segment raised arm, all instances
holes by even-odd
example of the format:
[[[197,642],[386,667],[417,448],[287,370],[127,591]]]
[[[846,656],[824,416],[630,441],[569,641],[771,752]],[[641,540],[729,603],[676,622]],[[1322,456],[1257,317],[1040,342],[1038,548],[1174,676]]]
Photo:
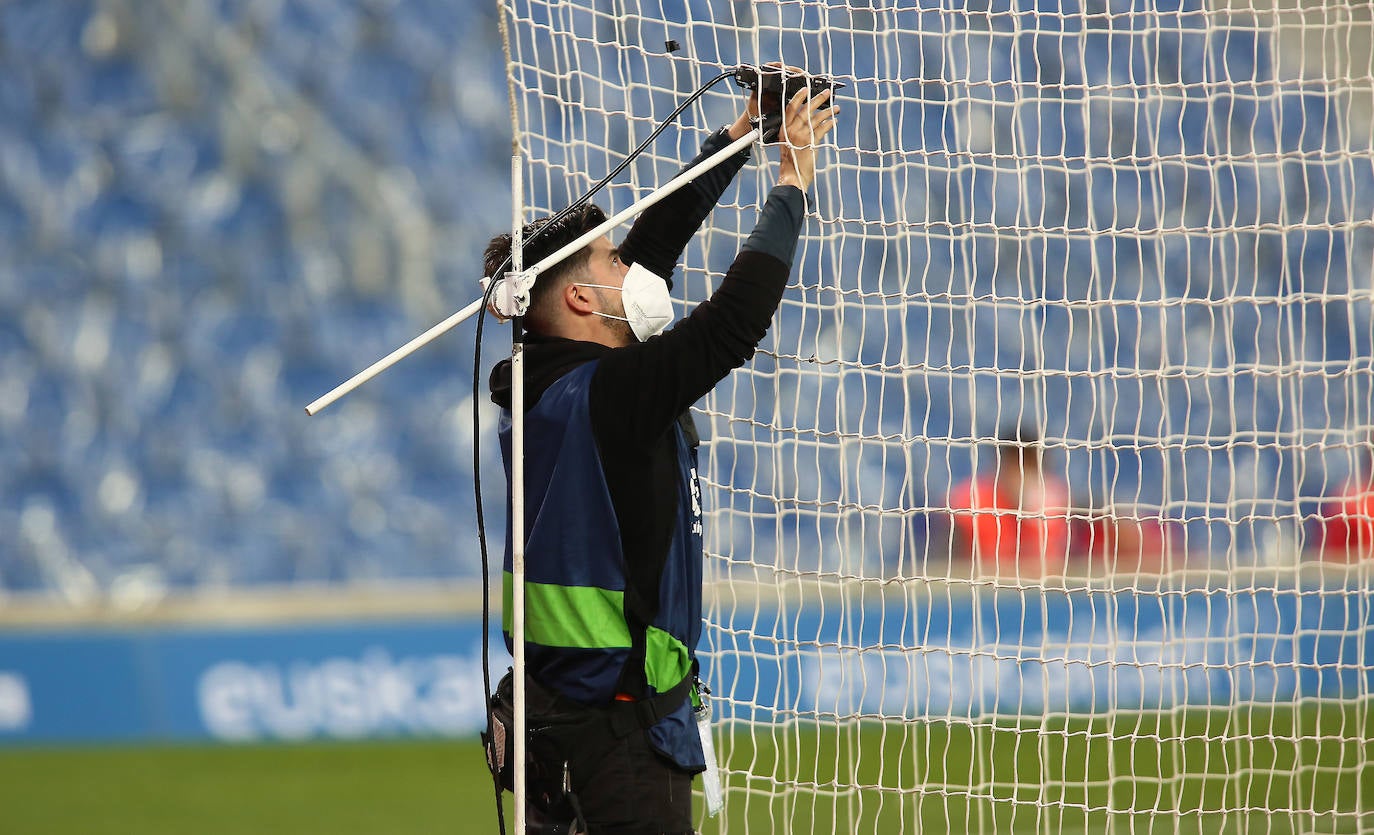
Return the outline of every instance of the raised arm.
[[[637,218],[620,247],[620,257],[627,264],[638,263],[664,279],[672,288],[672,274],[686,246],[750,156],[747,149],[711,169],[677,192],[646,210]],[[717,152],[749,131],[758,110],[757,99],[755,95],[750,97],[745,109],[733,124],[717,131],[707,138],[698,154],[686,168]]]
[[[837,108],[827,106],[829,92],[809,100],[803,90],[788,104],[788,117],[779,143],[781,165],[777,184],[768,196],[757,223],[715,293],[669,331],[646,342],[618,349],[601,359],[591,390],[592,417],[599,433],[623,441],[650,442],[666,431],[683,411],[711,390],[725,375],[751,358],[759,342],[763,339],[785,288],[804,216],[806,191],[815,176],[815,147],[834,126]]]

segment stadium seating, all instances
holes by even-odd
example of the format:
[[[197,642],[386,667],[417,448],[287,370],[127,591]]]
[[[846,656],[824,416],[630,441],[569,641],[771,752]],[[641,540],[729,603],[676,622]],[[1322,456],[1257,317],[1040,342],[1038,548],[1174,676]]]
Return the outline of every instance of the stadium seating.
[[[302,405],[474,296],[485,238],[508,223],[509,112],[492,4],[458,0],[216,2],[169,15],[146,4],[21,0],[0,4],[0,524],[0,592],[52,591],[78,600],[133,583],[154,589],[476,576],[478,569],[472,497],[471,331],[451,335],[313,420]],[[909,228],[817,263],[843,291],[892,287],[911,302],[872,307],[847,355],[874,368],[904,360],[940,372],[885,375],[865,369],[834,380],[779,383],[782,424],[822,432],[892,433],[891,416],[912,408],[930,441],[901,461],[829,447],[775,451],[799,462],[788,485],[747,445],[719,451],[714,476],[768,494],[886,506],[936,506],[975,463],[969,443],[996,430],[982,397],[1015,404],[1031,396],[995,371],[1038,363],[1056,371],[1287,362],[1370,363],[1370,307],[1277,300],[1298,289],[1339,293],[1370,280],[1350,265],[1371,243],[1341,225],[1374,214],[1374,170],[1345,154],[1336,98],[1275,74],[1268,42],[1246,29],[1203,30],[1180,4],[1152,3],[1098,31],[1019,0],[1017,37],[995,20],[981,29],[945,10],[874,10],[871,31],[829,38],[824,4],[736,5],[735,13],[797,17],[777,53],[825,55],[857,101],[883,100],[843,130],[863,153],[835,162],[858,177],[855,191],[821,193],[840,225],[905,219]],[[1307,425],[1342,435],[1360,392],[1317,378],[1237,373],[1228,379],[1167,377],[1160,386],[1113,383],[1111,410],[1062,414],[1046,433],[1064,441],[1206,432],[1240,446],[1167,451],[1061,444],[1062,465],[1096,502],[1169,503],[1199,549],[1259,560],[1267,533],[1233,518],[1302,514],[1343,479],[1349,454],[1275,446],[1274,434]],[[612,31],[576,56],[587,75],[538,81],[601,109],[531,148],[569,167],[563,135],[626,146],[623,112],[666,114],[668,103],[637,81],[620,93],[591,82],[625,64]],[[742,492],[736,542],[821,538],[812,558],[822,565],[842,543],[877,549],[914,531],[874,526],[851,536],[839,517],[810,529],[757,512]],[[664,32],[634,32],[644,42],[685,31],[693,60],[731,66],[750,44],[709,23],[721,3],[663,4]],[[1086,87],[1140,90],[1153,80],[1242,82],[1208,96],[1086,98]],[[503,541],[503,476],[489,437],[480,444],[492,546]],[[1319,220],[1326,232],[1253,233],[1251,249],[1208,237],[1211,226]],[[1206,299],[1255,296],[1229,313],[1260,337],[1229,345]],[[667,133],[641,178],[667,170],[698,133]],[[1050,376],[1050,396],[1085,402],[1104,393],[1084,376]],[[883,16],[917,17],[931,38],[893,49]],[[1065,300],[1192,299],[1169,307],[1069,308]],[[1068,230],[1009,247],[988,224]],[[972,313],[927,303],[936,293],[998,298]],[[789,304],[781,323],[824,344],[823,326]],[[881,173],[863,157],[900,150],[920,163]],[[633,77],[685,88],[668,65],[652,64]],[[1274,355],[1279,332],[1304,334],[1300,357]],[[815,402],[866,403],[853,417],[816,411]],[[1237,497],[1220,472],[1243,472],[1255,495]],[[718,268],[734,245],[720,237],[701,255]],[[1197,155],[1217,150],[1237,158],[1202,171]],[[485,367],[503,350],[495,330],[486,339]],[[772,391],[740,383],[734,397],[765,398]],[[1006,164],[1012,136],[1025,165]]]

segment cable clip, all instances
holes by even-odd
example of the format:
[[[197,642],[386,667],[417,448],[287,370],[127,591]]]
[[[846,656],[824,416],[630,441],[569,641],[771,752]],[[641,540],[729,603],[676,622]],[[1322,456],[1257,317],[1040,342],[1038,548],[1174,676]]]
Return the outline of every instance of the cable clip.
[[[528,271],[521,272],[509,272],[495,280],[496,286],[492,293],[488,310],[502,321],[506,321],[512,318],[525,315],[529,307],[531,290],[538,276]],[[484,279],[483,283],[484,291],[492,279]]]

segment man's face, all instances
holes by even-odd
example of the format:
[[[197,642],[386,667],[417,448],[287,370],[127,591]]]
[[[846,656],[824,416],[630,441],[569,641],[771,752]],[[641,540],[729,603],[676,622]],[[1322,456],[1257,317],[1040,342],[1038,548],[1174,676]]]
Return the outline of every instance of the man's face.
[[[591,250],[586,267],[589,283],[620,287],[628,270],[627,266],[620,262],[618,248],[614,247],[608,237],[603,237],[592,242],[589,246]]]
[[[607,236],[594,241],[589,245],[590,251],[584,274],[586,283],[621,288],[629,268],[620,261],[618,249],[614,247]],[[596,296],[601,312],[624,318],[625,312],[621,294],[615,290],[593,287],[588,289]],[[620,344],[631,344],[636,340],[628,323],[620,320],[600,318],[602,322],[618,337]]]

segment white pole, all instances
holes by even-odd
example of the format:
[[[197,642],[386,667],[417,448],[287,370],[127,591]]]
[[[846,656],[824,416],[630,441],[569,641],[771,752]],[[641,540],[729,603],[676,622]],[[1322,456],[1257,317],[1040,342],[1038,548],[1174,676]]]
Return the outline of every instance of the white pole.
[[[477,313],[481,309],[482,300],[478,299],[389,354],[307,406],[306,413],[312,416],[426,344]]]
[[[754,130],[682,173],[566,246],[535,264],[528,272],[535,276],[555,265],[625,221],[672,194],[721,162],[756,141],[760,134],[758,128]],[[305,411],[312,416],[404,358],[448,331],[479,311],[482,303],[479,299],[394,351],[307,406]],[[492,276],[493,281],[501,277]]]
[[[513,334],[511,361],[512,388],[511,407],[511,485],[512,606],[514,761],[514,810],[516,835],[526,835],[526,730],[527,726],[525,672],[524,603],[525,547],[524,500],[525,496],[523,467],[524,441],[523,335],[517,317]],[[521,167],[521,155],[517,152],[512,158],[512,235],[511,260],[513,272],[520,272],[523,262],[523,183]]]

